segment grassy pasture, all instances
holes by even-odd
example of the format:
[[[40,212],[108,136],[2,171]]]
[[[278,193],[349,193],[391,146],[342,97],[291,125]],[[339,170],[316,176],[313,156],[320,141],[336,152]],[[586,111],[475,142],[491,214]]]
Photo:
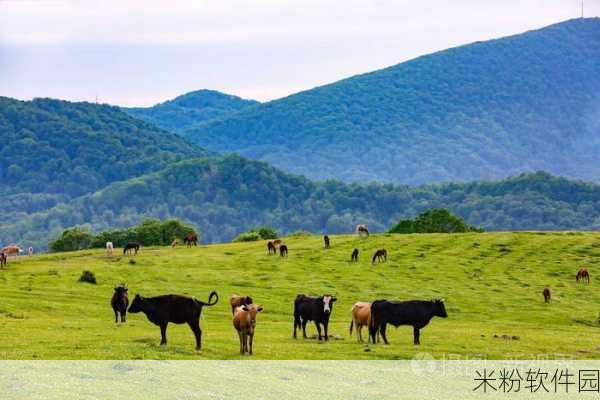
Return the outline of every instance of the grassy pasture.
[[[46,254],[9,260],[8,268],[0,271],[0,359],[240,359],[237,335],[232,326],[228,297],[232,294],[249,294],[266,309],[258,316],[254,359],[407,359],[426,357],[457,359],[559,358],[600,359],[600,293],[596,289],[600,258],[600,233],[530,232],[516,233],[390,235],[379,234],[363,240],[355,236],[331,236],[332,248],[325,251],[321,236],[291,237],[284,239],[290,250],[288,259],[267,255],[265,242],[222,244],[192,248],[178,247],[142,248],[138,257],[122,257],[115,248],[115,256],[109,257],[101,250]],[[115,324],[110,302],[113,285],[123,281],[129,284],[131,299],[136,292],[148,296],[170,293],[189,294],[205,301],[212,289],[219,291],[220,301],[216,306],[205,308],[201,322],[204,349],[195,352],[193,336],[187,325],[168,325],[169,346],[159,347],[160,329],[148,322],[143,314],[129,315],[127,324]],[[349,337],[350,308],[355,301],[381,299],[428,299],[444,297],[449,319],[434,318],[429,326],[422,330],[420,347],[412,345],[412,327],[389,328],[390,346],[358,344],[355,337]],[[297,293],[316,295],[327,293],[337,295],[330,324],[330,334],[336,338],[324,344],[314,340],[292,339],[293,299]],[[389,251],[388,263],[371,266],[370,258],[375,250],[383,247]],[[590,270],[592,284],[575,284],[575,272],[582,265]],[[77,282],[83,270],[94,271],[98,285]],[[551,304],[544,304],[541,292],[545,285],[551,286],[553,297]],[[349,263],[350,253],[356,246],[361,252],[358,264]],[[311,323],[308,334],[317,332]]]

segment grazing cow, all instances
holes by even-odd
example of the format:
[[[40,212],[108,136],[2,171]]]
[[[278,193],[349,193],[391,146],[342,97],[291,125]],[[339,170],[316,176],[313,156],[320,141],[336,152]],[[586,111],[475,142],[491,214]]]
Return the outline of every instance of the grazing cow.
[[[273,242],[272,241],[268,241],[267,245],[268,253],[269,255],[273,254],[277,254],[277,250]]]
[[[279,247],[280,255],[282,257],[287,257],[288,255],[288,248],[285,244],[281,244]]]
[[[106,250],[108,255],[111,256],[113,255],[113,249],[114,251],[113,243],[111,242],[106,242]]]
[[[383,339],[384,343],[388,344],[386,333],[386,327],[388,323],[396,327],[402,325],[409,325],[413,326],[414,345],[420,344],[420,330],[426,326],[434,316],[446,318],[447,316],[443,300],[422,301],[416,300],[400,302],[383,300],[377,300],[371,304],[371,323],[369,331],[370,337],[374,344],[378,332]]]
[[[29,247],[28,250],[28,256],[32,256],[34,253],[33,247]]]
[[[0,268],[4,268],[7,264],[7,259],[8,259],[7,255],[3,252],[0,252]]]
[[[356,226],[356,232],[359,236],[363,236],[361,235],[366,234],[367,238],[369,235],[369,231],[366,225],[364,224],[360,224]]]
[[[191,235],[187,235],[184,239],[184,244],[185,244],[189,247],[193,246],[197,246],[198,238],[199,237],[195,234],[189,234]]]
[[[248,305],[253,303],[253,299],[249,296],[232,295],[230,299],[230,303],[232,311],[232,315],[235,311],[235,309],[243,305]]]
[[[371,303],[367,302],[356,302],[352,307],[351,311],[352,315],[352,319],[349,331],[351,337],[352,333],[354,324],[356,327],[357,337],[359,342],[363,342],[362,332],[362,328],[366,326],[368,330],[371,323]]]
[[[324,243],[325,249],[329,249],[330,247],[330,239],[326,234],[324,237]]]
[[[114,293],[111,300],[111,305],[115,315],[115,323],[118,323],[119,315],[122,323],[126,322],[126,316],[127,308],[129,304],[128,295],[128,289],[126,285],[122,284],[114,288]]]
[[[314,321],[318,334],[318,339],[322,340],[321,328],[320,325],[323,325],[324,331],[324,339],[328,341],[328,323],[333,307],[333,303],[337,300],[334,296],[326,295],[316,298],[310,297],[299,293],[296,298],[294,304],[294,323],[293,338],[297,337],[296,331],[301,325],[303,333],[303,338],[307,339],[306,330],[306,326],[309,321]]]
[[[134,255],[137,255],[140,248],[140,244],[136,242],[130,242],[126,244],[123,250],[123,255],[127,254],[131,255],[132,251],[134,252]]]
[[[375,264],[376,259],[379,262],[386,262],[387,260],[387,250],[385,249],[380,249],[376,251],[372,259],[372,264]]]
[[[352,253],[351,256],[351,262],[358,262],[358,260],[359,250],[355,248]]]
[[[588,271],[586,268],[583,268],[579,269],[576,275],[576,282],[582,281],[585,282],[590,283],[590,276]]]
[[[253,340],[256,323],[256,317],[257,313],[263,311],[262,307],[256,304],[246,304],[236,308],[234,311],[233,320],[233,324],[238,333],[240,342],[240,352],[243,356],[246,353],[253,355]]]
[[[551,292],[549,288],[547,287],[546,286],[543,290],[542,295],[543,293],[545,303],[549,303],[551,299]]]
[[[169,322],[177,324],[187,323],[195,335],[197,351],[201,348],[201,337],[202,333],[199,322],[202,310],[204,306],[214,306],[218,301],[218,294],[214,291],[210,293],[208,302],[203,302],[192,297],[172,294],[147,298],[141,296],[137,293],[129,309],[129,313],[136,313],[143,312],[149,321],[160,327],[161,333],[161,345],[167,345],[166,330]],[[211,302],[214,296],[214,302]]]
[[[18,246],[16,245],[11,245],[3,248],[1,250],[7,257],[13,255],[18,255],[24,251]]]

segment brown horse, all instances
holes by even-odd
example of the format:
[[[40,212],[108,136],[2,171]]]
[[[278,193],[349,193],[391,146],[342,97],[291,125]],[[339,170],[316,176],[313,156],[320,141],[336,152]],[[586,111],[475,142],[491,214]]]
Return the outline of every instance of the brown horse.
[[[23,251],[19,246],[15,245],[11,245],[3,248],[0,251],[4,253],[7,257],[11,255],[20,255]]]
[[[268,253],[269,255],[273,254],[277,254],[277,250],[275,246],[272,241],[268,241],[267,245]]]
[[[330,247],[330,239],[327,234],[326,236],[325,234],[324,239],[324,244],[326,249],[329,249]]]
[[[275,248],[280,248],[278,247],[282,244],[282,240],[280,239],[275,239],[277,240],[273,240],[272,242]]]
[[[543,293],[545,303],[549,303],[551,299],[551,292],[549,288],[547,287],[546,286],[543,290],[542,295]]]
[[[352,253],[351,256],[351,262],[358,262],[358,260],[359,250],[355,248]]]
[[[0,252],[0,268],[4,268],[7,264],[7,256],[4,252]]]
[[[372,259],[372,263],[375,264],[376,259],[379,262],[386,262],[387,260],[387,250],[385,249],[380,249],[376,251]]]
[[[576,282],[579,282],[580,280],[589,284],[590,282],[590,276],[588,271],[586,268],[582,268],[580,269],[579,269],[576,275]]]
[[[282,257],[287,257],[288,255],[288,249],[286,245],[285,244],[281,244],[279,247],[280,255]]]
[[[189,234],[191,235],[187,235],[183,240],[184,244],[186,244],[188,248],[189,247],[193,246],[197,246],[198,238],[199,237],[195,234]]]

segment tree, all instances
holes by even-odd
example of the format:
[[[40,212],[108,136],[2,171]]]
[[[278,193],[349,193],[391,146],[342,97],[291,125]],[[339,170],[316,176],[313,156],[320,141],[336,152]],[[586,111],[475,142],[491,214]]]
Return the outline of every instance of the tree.
[[[479,229],[467,224],[459,217],[452,214],[446,209],[438,208],[440,209],[430,209],[420,214],[413,220],[402,220],[388,231],[391,233],[401,233],[405,234],[412,233],[454,233],[480,231]]]

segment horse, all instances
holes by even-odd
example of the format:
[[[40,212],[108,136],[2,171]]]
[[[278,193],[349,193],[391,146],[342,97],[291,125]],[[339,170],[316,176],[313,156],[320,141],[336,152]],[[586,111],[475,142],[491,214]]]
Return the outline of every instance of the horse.
[[[326,236],[325,234],[324,239],[324,243],[325,249],[329,249],[330,247],[330,239],[327,234]]]
[[[277,240],[273,240],[272,242],[275,248],[279,248],[279,246],[283,244],[281,239],[275,239]]]
[[[131,255],[131,252],[134,251],[134,255],[137,255],[140,248],[140,244],[136,242],[130,242],[126,244],[123,250],[123,255],[127,254]]]
[[[7,263],[7,256],[4,252],[0,252],[0,268],[2,268],[6,267]]]
[[[288,249],[286,245],[285,244],[281,244],[279,247],[280,255],[282,257],[287,257],[288,255]]]
[[[351,256],[351,262],[358,262],[358,260],[359,250],[355,248],[352,253]]]
[[[586,268],[582,268],[580,269],[579,269],[576,275],[576,282],[579,282],[580,280],[589,284],[590,282],[590,276],[588,271]]]
[[[385,249],[380,249],[376,251],[372,259],[372,264],[375,264],[376,259],[379,262],[386,262],[387,260],[387,250]]]
[[[189,247],[193,246],[197,246],[198,238],[199,237],[195,234],[189,234],[191,235],[187,235],[183,240],[184,244],[186,244],[188,248]]]
[[[18,246],[16,245],[11,245],[3,248],[0,251],[6,255],[7,257],[14,254],[15,255],[19,256],[18,255],[24,251]]]
[[[178,242],[178,240],[176,239],[174,239],[171,244],[171,247],[174,248],[177,246]]]
[[[28,256],[32,256],[34,253],[33,247],[29,247],[28,250]]]
[[[364,224],[360,224],[356,226],[356,233],[360,236],[362,236],[364,233],[368,237],[370,233],[367,227],[368,226]]]
[[[267,245],[268,253],[269,255],[278,253],[277,252],[277,250],[273,242],[272,241],[268,241]]]
[[[542,292],[544,299],[545,303],[549,303],[551,299],[551,292],[549,288],[547,287],[545,287]]]
[[[114,247],[112,242],[106,242],[106,247],[107,255],[112,256]]]

